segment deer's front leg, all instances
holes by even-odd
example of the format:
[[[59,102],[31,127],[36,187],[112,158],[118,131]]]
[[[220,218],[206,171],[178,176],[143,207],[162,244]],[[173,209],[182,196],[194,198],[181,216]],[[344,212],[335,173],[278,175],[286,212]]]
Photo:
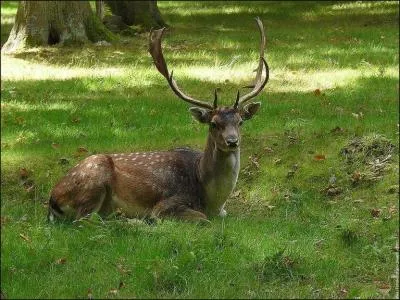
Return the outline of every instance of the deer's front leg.
[[[188,206],[190,202],[183,196],[172,196],[172,197],[162,200],[155,205],[152,212],[152,217],[156,217],[169,216],[178,218],[184,220],[209,223],[210,222],[205,214],[199,211],[193,209]]]

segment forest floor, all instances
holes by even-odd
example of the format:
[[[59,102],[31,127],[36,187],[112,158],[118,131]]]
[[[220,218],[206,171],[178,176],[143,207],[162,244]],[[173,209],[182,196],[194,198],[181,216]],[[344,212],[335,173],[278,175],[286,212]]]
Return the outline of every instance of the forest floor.
[[[199,98],[212,99],[212,91],[218,86],[224,105],[233,104],[237,88],[251,83],[257,63],[259,36],[254,18],[258,15],[264,22],[267,38],[266,58],[270,66],[270,81],[257,100],[263,102],[259,114],[242,127],[241,170],[237,186],[227,205],[228,216],[224,219],[214,218],[208,227],[169,219],[152,226],[121,218],[110,221],[95,218],[81,222],[48,224],[46,220],[48,196],[53,185],[78,161],[92,154],[170,149],[179,146],[204,148],[207,128],[191,119],[186,103],[177,99],[153,65],[147,50],[147,33],[124,38],[110,46],[54,47],[34,49],[11,56],[1,56],[1,290],[9,298],[371,298],[396,298],[396,258],[398,254],[399,188],[399,114],[399,2],[205,2],[159,1],[160,11],[171,28],[164,38],[164,54],[181,87],[189,94]],[[1,43],[5,42],[13,23],[17,7],[15,2],[1,1]]]

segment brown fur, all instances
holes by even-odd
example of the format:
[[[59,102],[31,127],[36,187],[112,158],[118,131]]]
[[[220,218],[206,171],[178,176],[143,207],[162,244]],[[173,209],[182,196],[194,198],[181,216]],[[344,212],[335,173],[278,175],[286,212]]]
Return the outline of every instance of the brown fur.
[[[205,151],[203,153],[187,149],[179,149],[168,151],[137,153],[107,154],[93,155],[85,159],[67,173],[56,185],[52,191],[49,204],[49,217],[63,217],[75,219],[83,217],[94,212],[104,215],[108,215],[118,210],[122,212],[129,217],[139,217],[152,216],[157,217],[174,216],[182,219],[203,220],[207,219],[206,215],[216,215],[222,212],[225,201],[235,186],[239,170],[239,162],[240,158],[239,147],[240,141],[239,126],[243,120],[241,112],[228,108],[220,108],[213,111],[199,110],[194,110],[194,116],[203,122],[210,124],[210,128]],[[233,139],[238,142],[232,147],[229,143],[229,139]]]

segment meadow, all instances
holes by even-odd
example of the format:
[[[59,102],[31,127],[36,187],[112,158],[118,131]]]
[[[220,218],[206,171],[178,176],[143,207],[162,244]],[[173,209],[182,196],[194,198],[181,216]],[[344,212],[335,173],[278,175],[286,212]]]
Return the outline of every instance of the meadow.
[[[86,45],[71,47],[49,47],[32,49],[11,56],[1,55],[1,291],[8,298],[372,298],[398,298],[399,183],[399,3],[395,1],[357,2],[309,2],[159,1],[158,6],[170,28],[164,39],[164,54],[177,82],[189,94],[202,99],[212,99],[214,88],[219,87],[222,105],[232,105],[238,88],[252,82],[259,49],[259,36],[254,18],[258,16],[263,20],[267,37],[266,58],[270,66],[270,81],[256,100],[263,103],[257,115],[242,127],[241,168],[237,187],[228,201],[226,218],[213,218],[208,226],[168,219],[152,224],[121,218],[104,220],[97,216],[77,222],[60,222],[50,225],[46,220],[47,204],[51,187],[77,162],[92,154],[160,150],[184,146],[200,149],[204,147],[208,128],[192,119],[186,103],[177,99],[162,76],[156,70],[147,51],[148,33],[122,37],[109,46]],[[5,43],[14,20],[18,2],[1,1],[1,44]]]

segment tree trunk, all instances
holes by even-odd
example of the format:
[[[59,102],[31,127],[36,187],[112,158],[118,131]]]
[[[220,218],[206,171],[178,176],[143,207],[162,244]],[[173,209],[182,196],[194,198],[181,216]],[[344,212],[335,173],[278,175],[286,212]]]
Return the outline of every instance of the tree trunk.
[[[132,25],[141,26],[143,30],[148,30],[151,28],[160,28],[166,26],[166,24],[163,20],[157,6],[157,1],[147,0],[149,1],[105,1],[111,10],[114,15],[121,16],[124,23],[130,26]]]
[[[17,12],[14,25],[7,41],[1,51],[7,53],[14,52],[27,47],[44,46],[46,45],[83,43],[89,41],[109,40],[113,38],[112,35],[104,26],[92,11],[88,1],[20,1]]]
[[[102,21],[104,17],[104,2],[103,0],[99,0],[95,2],[96,6],[96,14],[98,18],[99,18],[101,22]]]

